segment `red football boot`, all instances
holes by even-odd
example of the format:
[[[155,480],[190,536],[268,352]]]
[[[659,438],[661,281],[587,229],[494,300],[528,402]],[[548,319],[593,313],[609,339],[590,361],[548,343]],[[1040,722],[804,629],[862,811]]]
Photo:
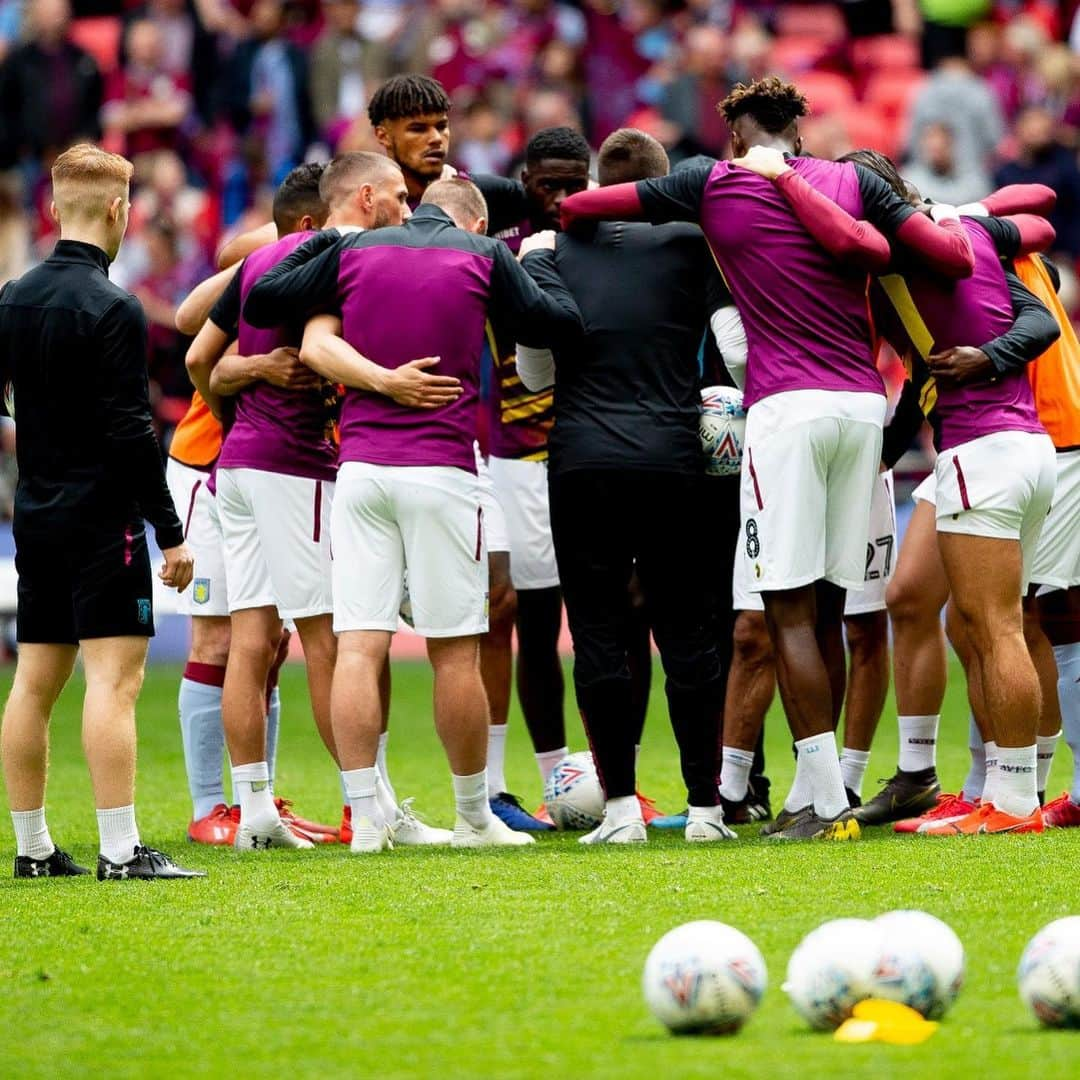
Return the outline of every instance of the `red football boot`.
[[[187,832],[188,841],[203,844],[219,846],[233,845],[239,824],[239,807],[232,808],[222,803],[217,805],[205,816],[190,823]]]
[[[654,819],[665,816],[656,806],[653,800],[648,798],[639,792],[636,793],[641,810],[642,818],[646,826]]]
[[[293,832],[310,840],[314,843],[337,843],[339,839],[339,832],[337,828],[305,819],[294,814],[292,810],[292,801],[284,798],[275,798],[274,801],[281,818]]]
[[[1072,801],[1070,794],[1066,792],[1043,808],[1043,818],[1046,825],[1053,828],[1065,828],[1080,827],[1080,805]]]
[[[537,820],[554,828],[554,823],[550,816],[544,803],[541,803],[537,810],[531,816]]]
[[[969,801],[964,798],[962,793],[957,795],[943,794],[938,796],[936,806],[917,817],[904,819],[894,823],[893,828],[896,833],[916,833],[924,831],[923,826],[929,827],[947,821],[957,820],[968,815],[979,807],[979,800]]]
[[[353,832],[351,822],[351,807],[348,803],[343,806],[342,822],[338,831],[340,843],[350,845],[353,837]]]
[[[998,810],[992,803],[984,803],[978,809],[967,815],[954,821],[939,823],[921,831],[920,835],[941,836],[1017,833],[1042,833],[1044,829],[1044,821],[1041,809],[1037,808],[1029,816],[1017,817]]]

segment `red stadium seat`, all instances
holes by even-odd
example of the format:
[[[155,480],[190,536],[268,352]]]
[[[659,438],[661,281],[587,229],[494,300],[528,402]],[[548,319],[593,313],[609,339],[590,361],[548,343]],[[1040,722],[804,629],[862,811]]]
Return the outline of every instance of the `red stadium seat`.
[[[819,71],[809,71],[800,75],[796,81],[799,88],[807,97],[813,115],[821,116],[836,112],[844,112],[855,103],[854,91],[848,79],[836,73]]]
[[[781,7],[777,15],[775,24],[778,35],[814,38],[829,43],[842,42],[847,35],[846,25],[837,4],[786,4]]]
[[[851,106],[844,112],[843,120],[849,140],[854,149],[872,148],[894,158],[899,148],[899,126],[897,121],[873,106],[865,104],[856,104]]]
[[[918,45],[913,39],[900,35],[882,35],[853,40],[852,45],[852,60],[856,69],[870,73],[884,71],[908,71],[919,68],[920,58]]]
[[[814,68],[828,52],[828,45],[820,40],[802,37],[782,37],[775,40],[770,49],[770,60],[771,68],[790,77],[795,78]]]
[[[911,102],[925,78],[925,73],[918,71],[884,71],[873,74],[867,81],[863,97],[864,102],[875,107],[895,120],[899,120],[906,116]]]
[[[120,18],[112,16],[76,18],[70,25],[69,38],[93,57],[104,76],[111,73],[118,65],[122,27]]]

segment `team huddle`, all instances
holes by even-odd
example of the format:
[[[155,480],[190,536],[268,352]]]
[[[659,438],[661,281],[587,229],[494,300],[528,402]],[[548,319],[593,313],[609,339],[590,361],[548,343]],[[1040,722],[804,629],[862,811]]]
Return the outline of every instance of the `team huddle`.
[[[106,605],[74,566],[66,621],[39,613],[48,548],[34,545],[52,511],[39,499],[17,520],[20,660],[48,670],[31,689],[17,681],[5,715],[4,761],[23,877],[85,872],[51,842],[44,819],[44,730],[79,643],[89,655],[104,640],[142,641],[125,663],[140,670],[148,633],[149,568],[140,524],[132,560],[132,507],[154,526],[193,635],[178,704],[193,810],[189,839],[249,851],[343,841],[360,854],[406,845],[517,846],[554,827],[543,805],[531,815],[507,789],[503,764],[517,631],[517,690],[543,782],[568,753],[558,641],[564,602],[574,647],[574,689],[605,799],[604,817],[582,843],[644,843],[648,826],[681,828],[690,843],[735,839],[731,825],[760,821],[771,840],[857,839],[864,824],[934,835],[1039,831],[1080,822],[1080,346],[1055,292],[1049,188],[1014,185],[965,208],[926,204],[884,156],[865,150],[835,162],[799,156],[803,95],[775,77],[738,87],[720,104],[732,132],[733,161],[696,158],[671,171],[662,145],[633,128],[611,134],[597,154],[570,128],[544,129],[529,142],[522,181],[458,174],[448,165],[450,100],[434,79],[398,75],[373,95],[368,114],[386,155],[358,152],[292,170],[275,193],[272,225],[230,241],[219,273],[195,288],[177,313],[196,395],[170,446],[166,481],[142,468],[139,493],[94,502],[95,521],[113,522],[127,545]],[[392,704],[389,647],[402,618],[424,638],[434,675],[434,721],[451,769],[457,817],[452,831],[428,826],[396,792],[386,763]],[[300,636],[314,723],[341,776],[342,822],[328,826],[298,816],[273,784],[281,703],[275,682],[293,632]],[[649,693],[650,633],[658,648],[687,797],[685,812],[664,817],[637,790],[635,765]],[[105,795],[88,742],[102,836],[98,878],[190,875],[138,839],[129,787]],[[958,795],[942,794],[934,757],[946,681],[945,630],[964,664],[971,707],[971,771]],[[737,386],[747,415],[739,476],[707,476],[699,432],[703,387]],[[898,552],[891,469],[929,421],[938,455]],[[797,752],[795,782],[774,818],[761,748],[764,718],[777,684]],[[899,720],[899,768],[880,793],[862,802],[863,775],[889,683],[889,624]],[[6,355],[36,332],[40,268],[0,292],[0,343]],[[890,423],[875,356],[887,341],[910,373]],[[1063,728],[1075,761],[1073,790],[1043,806],[1050,760]],[[89,200],[61,201],[62,159],[56,199],[64,246],[87,247],[87,231],[62,232]],[[24,450],[20,424],[20,492],[51,467],[43,448]],[[10,374],[20,414],[35,385],[22,359]],[[224,793],[224,752],[231,763],[232,802]],[[66,498],[72,476],[53,479]]]

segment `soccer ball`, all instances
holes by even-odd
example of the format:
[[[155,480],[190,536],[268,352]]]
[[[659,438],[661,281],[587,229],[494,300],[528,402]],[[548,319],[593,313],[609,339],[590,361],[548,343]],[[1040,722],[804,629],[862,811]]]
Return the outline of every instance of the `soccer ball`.
[[[723,386],[714,386],[702,390],[702,411],[699,423],[699,437],[705,457],[706,474],[718,476],[739,475],[745,438],[746,414],[743,405],[743,394],[739,389]]]
[[[875,922],[883,934],[883,947],[876,974],[874,996],[902,1002],[932,1020],[943,1016],[955,1000],[963,983],[965,968],[965,956],[963,946],[956,934],[946,923],[924,912],[911,910],[896,910],[878,917]]]
[[[767,985],[767,970],[761,953],[745,934],[721,922],[704,920],[685,924],[665,934],[648,954],[643,977],[643,991],[648,1006],[656,1018],[673,1032],[681,1034],[732,1034],[743,1025],[758,1005]]]
[[[544,794],[545,805],[549,815],[558,829],[589,830],[599,826],[604,814],[605,800],[591,753],[586,750],[569,754],[556,765],[545,783]]]
[[[1020,961],[1018,976],[1020,995],[1044,1026],[1060,1028],[1080,1028],[1080,916],[1069,916],[1050,923],[1037,933],[1028,944]]]
[[[806,936],[791,956],[783,988],[796,1010],[813,1028],[821,1030],[834,1029],[851,1016],[855,1004],[875,994],[875,975],[882,949],[882,933],[880,928],[869,920],[845,918],[827,922]]]

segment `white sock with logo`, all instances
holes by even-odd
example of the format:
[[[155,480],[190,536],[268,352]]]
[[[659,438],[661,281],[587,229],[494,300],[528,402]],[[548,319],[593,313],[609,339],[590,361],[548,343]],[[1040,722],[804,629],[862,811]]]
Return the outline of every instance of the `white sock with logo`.
[[[832,819],[849,808],[836,747],[835,733],[830,731],[795,742],[800,764],[804,766],[813,796],[814,811],[819,818]]]
[[[722,760],[720,794],[722,798],[734,803],[741,802],[747,798],[749,777],[754,761],[754,752],[732,747],[723,747]]]
[[[46,822],[44,807],[27,811],[10,811],[17,844],[17,855],[28,857],[35,860],[45,860],[54,852],[55,846],[51,838]]]
[[[487,771],[487,788],[489,797],[495,797],[505,792],[507,788],[504,772],[506,739],[508,724],[490,724],[488,730]]]
[[[493,819],[488,793],[487,771],[484,769],[477,773],[463,776],[452,775],[457,815],[476,829],[482,829],[488,826]]]
[[[239,803],[241,810],[241,823],[256,830],[272,828],[281,819],[273,800],[273,793],[270,784],[268,763],[263,761],[231,766],[233,796]]]
[[[97,817],[100,841],[100,853],[111,862],[119,864],[130,862],[134,856],[134,849],[141,844],[135,817],[134,804],[129,806],[97,810]]]
[[[542,779],[545,784],[557,764],[569,754],[568,747],[564,746],[555,750],[534,753],[535,757]]]
[[[870,759],[870,752],[857,750],[844,747],[840,756],[840,767],[844,787],[850,790],[861,799],[864,776]]]
[[[993,803],[998,810],[1016,817],[1027,817],[1038,808],[1036,781],[1037,767],[1037,749],[1035,745],[1024,747],[997,747],[998,764],[993,789],[994,794]]]
[[[1073,802],[1080,805],[1080,642],[1053,648],[1058,670],[1058,694],[1062,717],[1064,737],[1073,755],[1073,774],[1070,795]]]
[[[386,823],[377,797],[378,771],[375,766],[341,771],[342,784],[351,810],[351,819],[354,827],[363,819],[369,820],[377,827]]]
[[[914,772],[936,767],[936,746],[940,715],[928,715],[926,716],[902,716],[898,717],[899,739],[899,757],[898,768],[905,772]]]
[[[1045,793],[1048,780],[1056,748],[1063,732],[1059,732],[1050,736],[1037,736],[1036,742],[1037,752],[1037,766],[1036,783],[1038,792]]]

